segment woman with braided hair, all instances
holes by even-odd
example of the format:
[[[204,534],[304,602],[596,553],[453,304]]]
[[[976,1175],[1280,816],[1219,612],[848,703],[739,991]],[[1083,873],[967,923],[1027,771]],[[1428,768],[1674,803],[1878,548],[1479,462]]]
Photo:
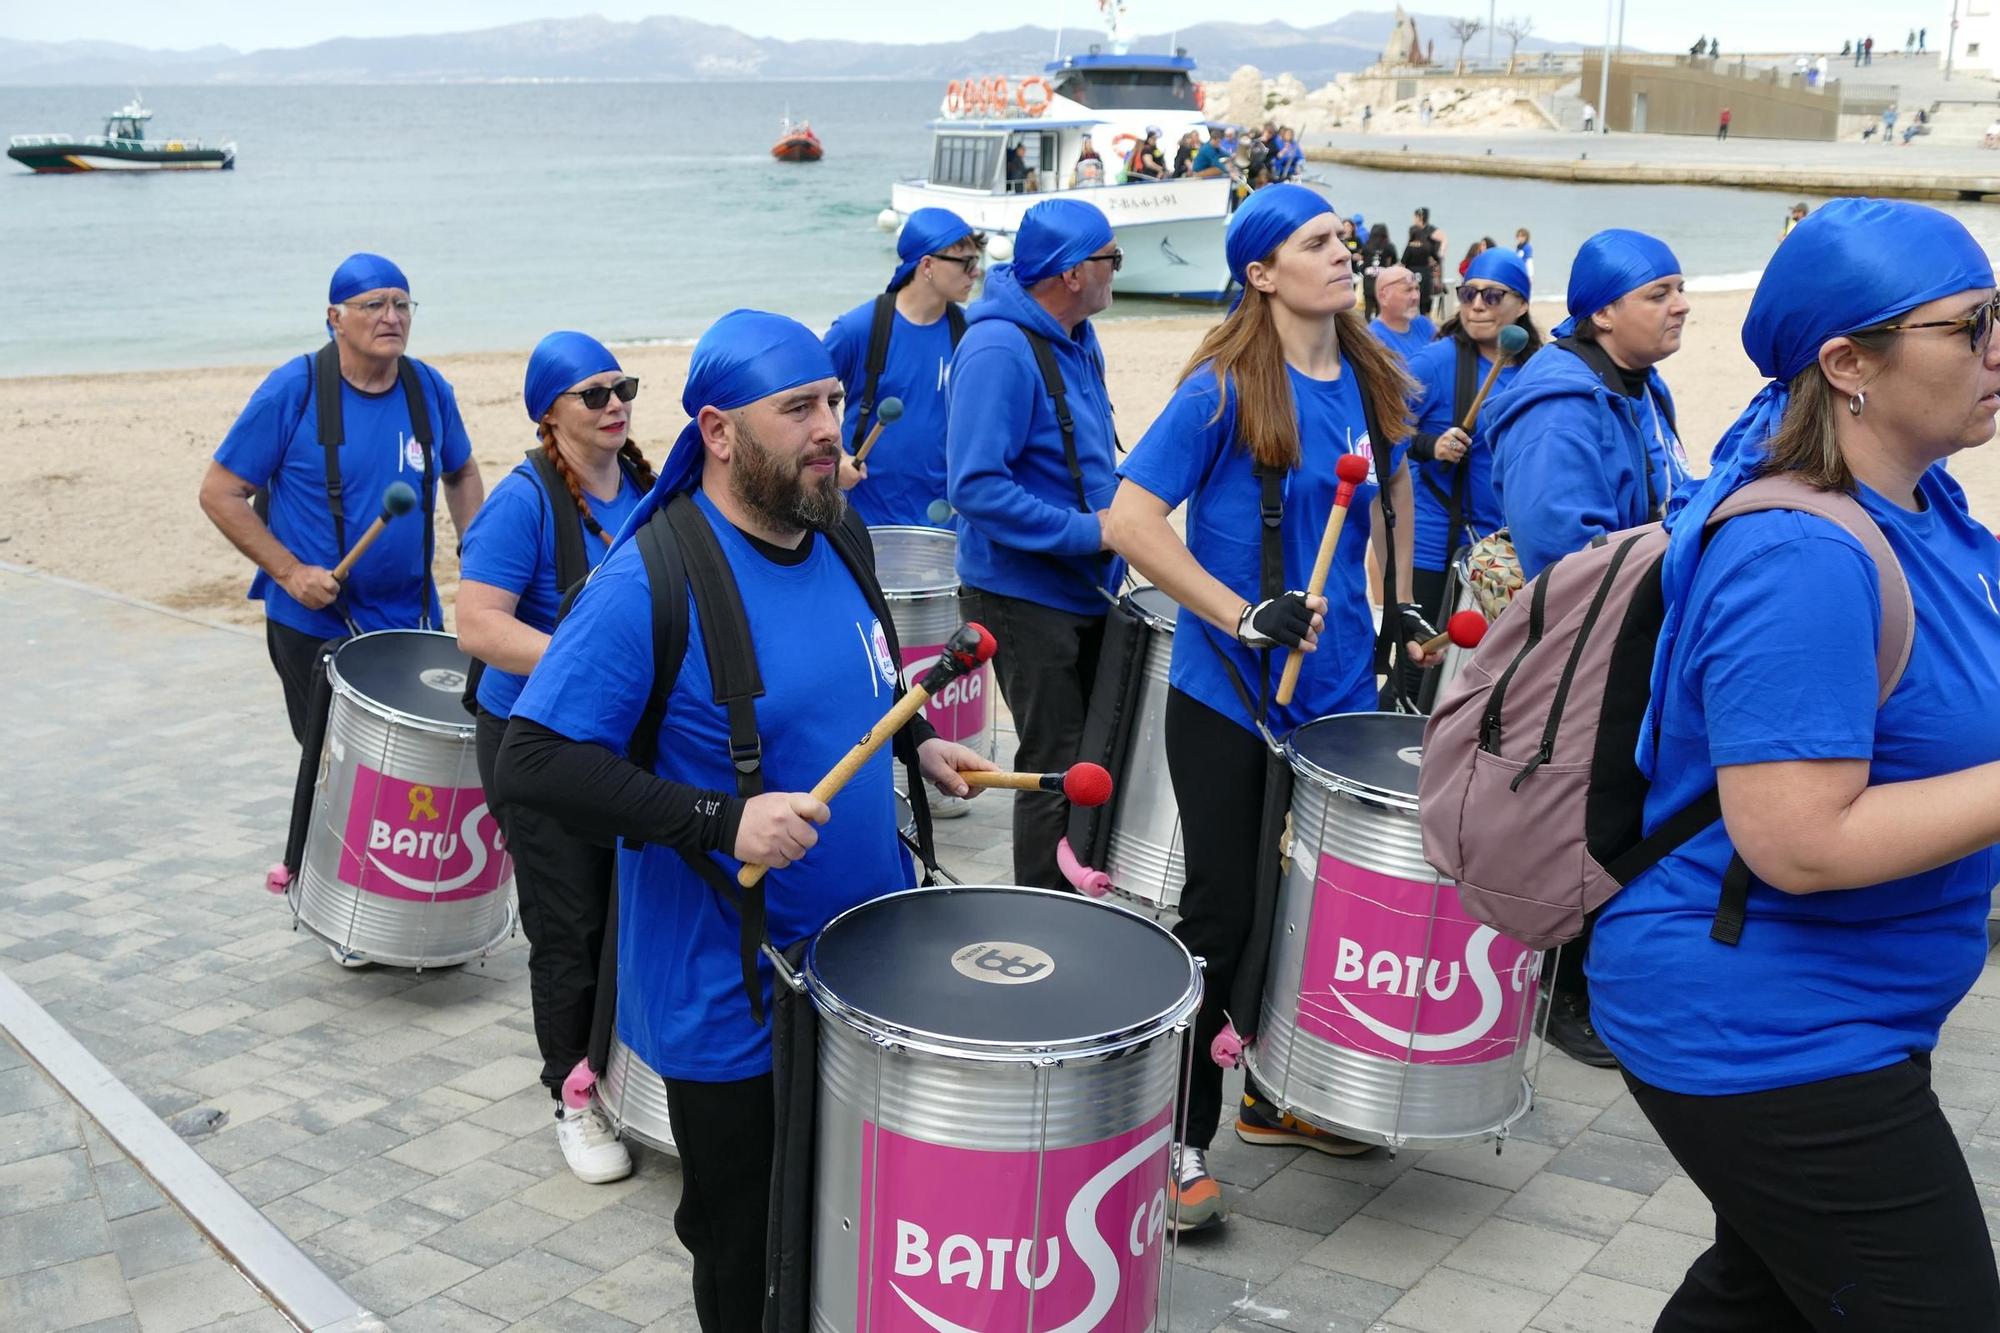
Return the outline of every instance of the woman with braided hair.
[[[541,442],[494,490],[465,537],[456,613],[460,645],[477,662],[477,753],[482,783],[491,794],[499,745],[514,704],[550,640],[564,595],[604,558],[620,526],[654,484],[654,473],[629,436],[631,406],[639,385],[600,342],[580,332],[552,332],[536,346],[526,370],[523,401]],[[522,926],[530,940],[531,1001],[544,1083],[555,1100],[559,1141],[571,1171],[588,1184],[617,1180],[631,1173],[631,1160],[600,1109],[586,1096],[574,1105],[562,1096],[563,1082],[588,1051],[608,905],[615,890],[614,848],[584,840],[541,812],[491,801],[514,860]]]

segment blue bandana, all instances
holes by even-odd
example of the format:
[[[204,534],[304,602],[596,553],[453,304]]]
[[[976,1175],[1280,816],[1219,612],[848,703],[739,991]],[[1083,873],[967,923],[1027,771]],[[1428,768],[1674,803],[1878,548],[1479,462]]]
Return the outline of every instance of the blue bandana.
[[[1667,244],[1645,233],[1626,229],[1609,229],[1596,233],[1584,243],[1572,265],[1567,293],[1568,318],[1551,331],[1552,339],[1568,336],[1583,319],[1644,285],[1681,272],[1681,265]]]
[[[617,359],[601,342],[579,331],[558,331],[545,336],[533,350],[524,376],[523,397],[529,419],[539,423],[558,396],[588,378],[607,371],[622,370]]]
[[[393,262],[380,255],[364,252],[351,255],[340,264],[330,280],[328,300],[329,305],[339,304],[366,292],[381,289],[399,289],[406,292],[411,289],[407,278]]]
[[[837,377],[830,357],[820,340],[802,325],[786,316],[739,308],[721,317],[704,333],[693,351],[681,404],[690,419],[677,438],[659,471],[656,485],[619,530],[615,544],[624,542],[643,525],[670,495],[692,488],[700,478],[704,449],[697,416],[704,406],[730,411],[798,386]]]
[[[1653,699],[1663,698],[1667,662],[1702,549],[1701,532],[1714,508],[1749,479],[1766,456],[1764,445],[1779,428],[1789,401],[1789,381],[1816,361],[1822,344],[1832,338],[1891,321],[1912,308],[1949,295],[1995,286],[1995,272],[1983,250],[1958,220],[1927,206],[1899,200],[1842,197],[1822,206],[1786,235],[1763,273],[1742,330],[1742,345],[1760,372],[1771,377],[1717,444],[1705,482],[1675,497],[1666,522],[1672,535],[1661,568],[1665,615],[1653,667]],[[1895,235],[1905,263],[1880,264],[1880,237]],[[1650,777],[1653,764],[1650,724],[1642,729],[1637,762]]]
[[[1502,283],[1526,300],[1531,296],[1531,282],[1525,262],[1511,251],[1492,246],[1473,259],[1466,270],[1465,278]]]
[[[1264,260],[1305,224],[1321,215],[1335,213],[1332,205],[1319,193],[1297,184],[1276,184],[1254,191],[1229,219],[1225,237],[1225,250],[1230,276],[1239,289],[1230,309],[1242,300],[1242,288],[1247,287],[1247,266]]]
[[[1113,232],[1107,216],[1096,206],[1080,200],[1056,199],[1039,203],[1028,209],[1014,239],[1013,274],[1023,288],[1071,269],[1112,240]]]
[[[918,265],[925,256],[938,253],[973,235],[973,228],[949,209],[932,207],[919,209],[910,214],[897,239],[897,250],[900,261],[887,287],[890,292],[898,291],[910,281]]]

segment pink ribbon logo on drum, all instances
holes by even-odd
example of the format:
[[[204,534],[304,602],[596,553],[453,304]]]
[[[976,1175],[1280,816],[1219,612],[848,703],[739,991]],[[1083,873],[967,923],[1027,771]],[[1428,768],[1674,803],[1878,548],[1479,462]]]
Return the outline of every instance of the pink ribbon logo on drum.
[[[863,1122],[861,1152],[861,1221],[856,1327],[869,1333],[975,1333],[1004,1328],[1050,1333],[1137,1333],[1151,1326],[1157,1305],[1167,1205],[1165,1189],[1172,1106],[1138,1129],[1091,1144],[1036,1152],[981,1151],[930,1144]]]
[[[1454,884],[1398,879],[1322,854],[1319,863],[1301,975],[1297,1026],[1313,1037],[1366,1054],[1423,1064],[1476,1064],[1507,1058],[1521,1044],[1538,985],[1540,954],[1465,915]]]
[[[357,764],[337,874],[342,881],[363,891],[398,900],[455,902],[491,892],[507,879],[511,869],[499,829],[480,787],[440,787],[406,781]]]
[[[991,666],[982,666],[951,681],[925,704],[925,714],[942,739],[966,743],[980,736],[988,726],[991,678]],[[905,686],[912,684],[944,653],[942,644],[902,649]]]

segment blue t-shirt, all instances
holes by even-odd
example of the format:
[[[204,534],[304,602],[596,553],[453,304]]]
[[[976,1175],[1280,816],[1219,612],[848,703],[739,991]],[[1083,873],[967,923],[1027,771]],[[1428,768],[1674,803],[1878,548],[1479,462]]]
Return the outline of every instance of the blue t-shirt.
[[[349,633],[339,611],[344,609],[358,631],[441,625],[442,611],[424,559],[423,461],[400,382],[379,394],[364,393],[342,379],[342,424],[345,441],[339,450],[347,544],[353,545],[379,513],[386,487],[400,479],[419,492],[419,504],[411,514],[392,521],[351,570],[337,603],[321,610],[306,609],[262,570],[254,578],[247,597],[265,601],[267,617],[298,631],[328,639]],[[214,461],[248,484],[270,488],[270,531],[302,562],[332,569],[346,552],[337,550],[312,392],[313,357],[304,356],[285,363],[266,376],[213,455]],[[471,446],[450,385],[433,369],[414,361],[432,423],[435,476],[457,472],[471,457]]]
[[[1397,333],[1378,318],[1370,321],[1369,328],[1382,343],[1398,354],[1407,365],[1418,352],[1435,340],[1437,331],[1435,324],[1427,316],[1417,315],[1412,317],[1408,333]]]
[[[1220,420],[1215,420],[1219,384],[1206,366],[1183,382],[1120,468],[1120,474],[1173,507],[1191,501],[1186,519],[1188,549],[1205,569],[1247,601],[1258,601],[1261,566],[1260,487],[1249,452],[1235,443],[1235,394]],[[1317,650],[1305,657],[1296,694],[1287,708],[1272,702],[1274,732],[1282,733],[1321,715],[1375,708],[1374,632],[1364,575],[1371,505],[1379,489],[1371,462],[1370,479],[1355,491],[1326,588],[1329,607]],[[1372,458],[1365,415],[1352,365],[1343,357],[1341,377],[1330,381],[1315,380],[1287,367],[1301,434],[1302,465],[1284,478],[1283,587],[1306,587],[1338,485],[1335,464],[1348,451]],[[1259,656],[1184,608],[1178,614],[1169,677],[1170,685],[1250,730],[1254,726],[1214,650],[1224,651],[1256,698]],[[1274,651],[1267,656],[1273,677],[1283,670],[1284,653]]]
[[[1190,171],[1196,174],[1212,168],[1226,171],[1226,156],[1211,139],[1199,145],[1192,160]]]
[[[890,707],[896,675],[884,633],[856,582],[827,539],[817,535],[804,562],[785,566],[763,555],[700,494],[695,500],[716,532],[739,587],[766,692],[756,701],[766,791],[808,791]],[[742,985],[737,914],[669,847],[648,845],[636,853],[621,846],[617,860],[620,894],[618,1035],[651,1068],[673,1078],[722,1083],[753,1077],[771,1068],[770,1028],[754,1024]],[[513,711],[573,740],[624,752],[653,684],[652,594],[638,546],[629,540],[612,553],[580,593],[514,707]],[[914,884],[913,868],[898,839],[889,750],[884,746],[830,802],[831,818],[804,859],[765,877],[768,933],[781,949],[813,935],[841,910]],[[702,631],[689,596],[689,637],[659,735],[655,774],[698,787],[734,793],[726,714],[714,701]],[[761,986],[768,1014],[772,973],[760,957]],[[733,877],[741,862],[714,852],[714,862]]]
[[[928,325],[917,325],[896,311],[875,402],[894,396],[902,401],[903,416],[883,429],[866,460],[867,477],[847,494],[868,525],[937,525],[928,512],[932,503],[946,496],[945,448],[948,413],[946,391],[953,352],[949,320],[942,316]],[[860,446],[860,400],[866,386],[867,353],[875,303],[873,299],[838,317],[823,339],[846,393],[845,442],[850,454]]]
[[[567,490],[553,502],[534,467],[525,460],[494,488],[465,535],[461,564],[461,580],[480,582],[518,595],[514,618],[545,633],[553,632],[564,591],[557,583],[557,548],[554,503],[574,507]],[[585,491],[585,501],[606,537],[593,537],[585,527],[583,542],[587,565],[594,570],[606,556],[608,544],[643,496],[621,469],[621,489],[615,498],[606,502]],[[477,697],[480,707],[500,718],[507,718],[528,677],[489,666],[482,675]]]
[[[1970,518],[1934,469],[1920,484],[1927,510],[1910,514],[1864,488],[1859,497],[1892,544],[1911,587],[1917,623],[1909,664],[1898,686],[1878,713],[1876,661],[1880,606],[1875,566],[1855,539],[1827,521],[1788,510],[1749,514],[1724,523],[1703,554],[1669,663],[1656,781],[1644,807],[1646,832],[1715,785],[1715,766],[1816,759],[1868,759],[1871,785],[1937,776],[2000,759],[2000,712],[1991,705],[2000,677],[2000,543]],[[1731,845],[1718,822],[1609,900],[1597,924],[1588,959],[1593,1019],[1626,1068],[1648,1083],[1681,1093],[1704,1095],[1752,1092],[1870,1071],[1934,1047],[1943,1019],[1981,973],[1987,952],[1985,924],[1999,860],[1990,849],[1891,884],[1790,896],[1753,879],[1741,944],[1731,948],[1708,938]]]
[[[1452,549],[1474,540],[1468,528],[1482,537],[1502,528],[1505,522],[1493,483],[1493,450],[1476,433],[1461,463],[1454,465],[1435,460],[1412,462],[1415,518],[1413,564],[1418,568],[1438,572],[1446,569]],[[1418,386],[1416,431],[1437,435],[1459,424],[1460,405],[1456,400],[1459,343],[1455,337],[1431,343],[1409,359],[1409,369]],[[1464,485],[1461,532],[1448,535],[1450,498],[1455,486]],[[1487,356],[1476,356],[1475,394],[1492,366]],[[1493,391],[1509,383],[1521,368],[1515,363],[1502,369]]]

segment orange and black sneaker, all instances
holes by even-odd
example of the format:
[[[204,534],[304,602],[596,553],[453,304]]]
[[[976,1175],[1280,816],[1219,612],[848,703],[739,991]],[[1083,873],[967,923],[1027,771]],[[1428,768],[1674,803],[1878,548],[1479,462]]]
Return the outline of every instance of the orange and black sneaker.
[[[1170,1223],[1176,1232],[1198,1231],[1220,1225],[1227,1214],[1220,1185],[1206,1169],[1204,1150],[1181,1145],[1174,1149],[1174,1167],[1169,1186],[1173,1207]]]
[[[1352,1140],[1308,1124],[1289,1113],[1278,1111],[1246,1091],[1236,1124],[1237,1137],[1246,1143],[1263,1146],[1301,1146],[1336,1157],[1360,1156],[1369,1152],[1377,1145]]]

